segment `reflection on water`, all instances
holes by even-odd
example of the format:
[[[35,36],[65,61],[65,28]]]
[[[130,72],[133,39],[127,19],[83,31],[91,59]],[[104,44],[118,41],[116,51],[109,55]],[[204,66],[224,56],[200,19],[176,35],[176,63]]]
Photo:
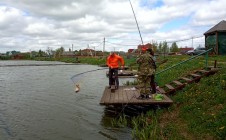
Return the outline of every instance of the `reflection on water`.
[[[60,65],[58,66],[42,66],[36,67],[32,66],[16,67],[0,67],[0,139],[33,140],[38,140],[42,139],[47,140],[59,139],[64,140],[64,139],[73,140],[86,140],[90,139],[94,140],[111,139],[131,139],[130,128],[111,128],[109,124],[109,116],[106,117],[104,111],[106,107],[98,105],[105,87],[108,83],[108,80],[105,74],[107,70],[101,70],[85,74],[81,79],[80,82],[81,89],[79,93],[74,93],[74,85],[70,78],[74,75],[85,71],[97,69],[97,66],[85,65]],[[0,65],[15,64],[22,64],[45,63],[58,63],[56,62],[22,61],[0,61]]]

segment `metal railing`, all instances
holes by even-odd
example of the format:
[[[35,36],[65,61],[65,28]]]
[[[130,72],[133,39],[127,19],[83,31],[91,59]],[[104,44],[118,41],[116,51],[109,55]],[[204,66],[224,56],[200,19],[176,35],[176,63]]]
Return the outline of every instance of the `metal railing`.
[[[158,78],[159,74],[160,74],[171,69],[176,67],[187,62],[192,60],[204,54],[205,54],[205,69],[207,69],[208,65],[208,51],[209,53],[212,49],[213,51],[213,48],[211,48],[207,50],[206,51],[194,56],[193,56],[190,58],[181,62],[176,64],[176,65],[171,66],[163,70],[161,70],[161,71],[156,73],[156,80],[158,83]]]

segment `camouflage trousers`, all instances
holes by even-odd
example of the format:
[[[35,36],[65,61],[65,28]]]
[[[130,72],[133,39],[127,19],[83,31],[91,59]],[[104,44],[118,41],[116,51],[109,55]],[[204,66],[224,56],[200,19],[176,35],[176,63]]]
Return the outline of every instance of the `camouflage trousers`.
[[[140,94],[150,94],[150,89],[151,89],[150,85],[151,77],[153,75],[150,75],[138,74],[138,85],[140,90]]]

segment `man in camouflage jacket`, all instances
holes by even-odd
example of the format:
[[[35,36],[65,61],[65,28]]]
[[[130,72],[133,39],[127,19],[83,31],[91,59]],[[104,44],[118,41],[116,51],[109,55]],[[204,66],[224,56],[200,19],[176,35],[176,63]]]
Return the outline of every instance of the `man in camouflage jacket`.
[[[154,53],[152,49],[143,49],[143,54],[142,54],[137,58],[138,70],[138,82],[140,90],[140,94],[141,94],[139,98],[148,98],[152,97],[148,95],[150,95],[150,91],[153,95],[154,94],[156,93],[156,89],[154,81],[154,76],[156,69],[156,67],[154,59]],[[150,89],[151,86],[151,90]]]

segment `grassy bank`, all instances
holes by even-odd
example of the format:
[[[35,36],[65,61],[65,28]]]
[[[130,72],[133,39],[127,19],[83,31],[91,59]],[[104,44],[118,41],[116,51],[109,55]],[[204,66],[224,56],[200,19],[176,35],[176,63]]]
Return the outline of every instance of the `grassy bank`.
[[[168,139],[177,140],[186,139],[184,140],[197,139],[226,139],[226,118],[225,120],[226,112],[226,66],[224,57],[220,56],[214,58],[210,57],[208,64],[209,66],[212,65],[214,60],[218,60],[218,62],[224,62],[217,65],[223,67],[216,74],[211,76],[202,78],[198,83],[194,83],[186,86],[183,90],[177,91],[175,95],[171,96],[174,102],[174,104],[168,108],[163,109],[159,109],[155,111],[151,111],[144,115],[142,115],[132,118],[130,123],[126,120],[126,124],[131,124],[128,126],[133,128],[132,134],[135,139],[147,140],[154,139],[163,140]],[[203,68],[205,64],[203,57],[200,57],[173,69],[165,72],[159,75],[158,82],[161,86],[162,85],[176,79],[180,76],[187,75],[185,74],[189,73],[194,70]],[[174,56],[172,57],[167,57],[168,61],[158,67],[158,72],[181,61],[187,59],[187,56]],[[119,121],[123,122],[122,120]]]
[[[98,65],[102,65],[106,64],[106,59],[108,58],[104,57],[105,58],[99,57],[81,57],[77,59],[75,58],[54,58],[40,57],[36,57],[38,58],[34,58],[34,60],[41,61],[57,61],[69,63],[79,63],[83,64]],[[135,58],[131,58],[131,59],[124,58],[125,62],[125,66],[126,64],[127,66],[135,62]]]
[[[202,78],[199,83],[195,83],[187,86],[183,90],[179,91],[175,95],[171,97],[175,103],[172,106],[166,109],[157,110],[156,112],[151,111],[145,115],[133,118],[133,136],[138,139],[179,139],[188,139],[186,140],[195,139],[226,139],[226,118],[225,120],[226,112],[226,73],[225,75],[226,68],[222,68],[217,74],[209,77]]]

